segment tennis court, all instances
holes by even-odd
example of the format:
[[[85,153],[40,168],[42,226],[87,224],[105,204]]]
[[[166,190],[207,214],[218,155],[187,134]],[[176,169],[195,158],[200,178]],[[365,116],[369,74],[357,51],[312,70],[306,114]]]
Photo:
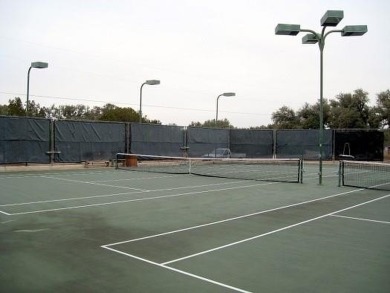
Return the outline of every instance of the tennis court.
[[[0,292],[7,292],[390,292],[390,191],[365,189],[353,187],[338,187],[338,164],[324,164],[323,185],[318,185],[318,164],[305,164],[303,183],[293,183],[219,178],[186,174],[171,174],[127,171],[111,168],[53,171],[0,173],[0,268]]]

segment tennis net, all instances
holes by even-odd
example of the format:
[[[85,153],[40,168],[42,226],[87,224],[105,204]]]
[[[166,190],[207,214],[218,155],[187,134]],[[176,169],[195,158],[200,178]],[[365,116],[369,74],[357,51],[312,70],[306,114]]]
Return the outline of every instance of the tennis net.
[[[263,159],[205,158],[197,158],[175,157],[146,155],[118,153],[116,157],[116,168],[135,171],[166,173],[177,174],[191,174],[203,176],[214,177],[237,179],[243,179],[263,181],[286,182],[302,182],[303,178],[303,162],[299,159]]]
[[[340,161],[339,170],[339,185],[357,187],[361,188],[365,188],[385,190],[390,190],[390,164],[378,162],[347,161]]]

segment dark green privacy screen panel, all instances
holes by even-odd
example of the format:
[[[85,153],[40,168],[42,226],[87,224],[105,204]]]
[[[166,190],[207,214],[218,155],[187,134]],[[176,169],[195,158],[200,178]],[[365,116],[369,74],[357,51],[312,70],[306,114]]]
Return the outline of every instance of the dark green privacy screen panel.
[[[50,120],[42,119],[35,119],[24,117],[0,117],[0,163],[49,163],[49,156],[45,153],[49,150],[50,142]]]
[[[384,139],[384,133],[376,130],[360,130],[346,129],[344,130],[335,130],[335,149],[334,151],[336,159],[341,159],[347,157],[349,157],[355,160],[376,161],[383,161]]]
[[[56,157],[56,161],[61,162],[78,162],[90,160],[107,160],[111,158],[114,158],[116,153],[125,151],[125,136],[126,123],[116,123],[69,121],[56,121],[55,126],[55,149],[61,153]]]
[[[271,158],[273,154],[273,130],[260,130],[238,129],[230,129],[230,148],[233,153],[238,153],[245,154],[246,157],[251,158]]]
[[[200,157],[206,154],[211,153],[217,148],[229,148],[229,129],[202,128],[188,127],[187,132],[187,139],[189,150],[189,155],[192,157]]]
[[[178,156],[182,156],[183,148],[185,145],[185,128],[176,126],[168,126],[149,124],[131,124],[131,139],[130,148],[132,153],[140,154],[153,155]]]
[[[319,159],[319,130],[315,129],[316,130],[276,130],[276,157],[282,158],[286,158],[297,157],[306,159],[313,160]],[[332,130],[324,130],[323,145],[323,159],[332,159]]]

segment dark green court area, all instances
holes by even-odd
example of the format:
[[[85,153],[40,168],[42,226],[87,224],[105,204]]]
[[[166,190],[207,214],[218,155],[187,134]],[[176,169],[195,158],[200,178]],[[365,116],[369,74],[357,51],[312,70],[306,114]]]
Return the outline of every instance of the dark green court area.
[[[390,292],[390,191],[338,186],[338,165],[330,163],[324,165],[323,185],[318,185],[318,164],[305,164],[303,184],[219,178],[191,175],[124,171],[111,168],[70,170],[65,171],[15,172],[0,173],[0,292]]]

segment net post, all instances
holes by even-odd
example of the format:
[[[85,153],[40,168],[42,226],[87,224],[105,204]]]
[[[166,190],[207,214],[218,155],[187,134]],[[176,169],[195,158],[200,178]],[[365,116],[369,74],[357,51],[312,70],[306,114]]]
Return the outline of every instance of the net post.
[[[341,160],[339,161],[338,176],[338,187],[341,187],[343,174],[343,171],[344,167],[343,169],[344,164],[342,163],[345,163]]]
[[[117,153],[115,159],[115,169],[118,169],[119,168],[118,163],[119,157],[119,153]]]
[[[302,157],[299,161],[299,169],[300,179],[299,181],[302,185],[303,181],[303,171],[304,173],[303,164],[303,159]]]

